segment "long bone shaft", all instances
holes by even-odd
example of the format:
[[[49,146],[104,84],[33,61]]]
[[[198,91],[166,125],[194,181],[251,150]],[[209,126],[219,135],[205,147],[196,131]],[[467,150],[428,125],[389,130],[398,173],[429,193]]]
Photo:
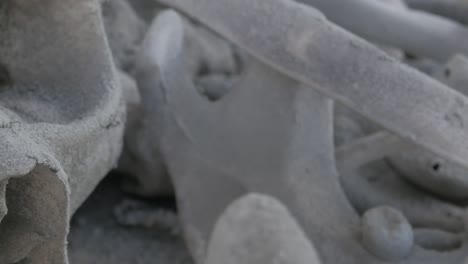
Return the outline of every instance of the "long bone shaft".
[[[468,116],[467,99],[461,94],[434,80],[404,65],[385,54],[369,43],[330,23],[315,9],[290,1],[282,0],[235,0],[160,0],[166,4],[189,14],[247,51],[258,59],[280,71],[318,90],[398,135],[460,164],[468,165],[465,159],[468,155],[468,132],[464,127]]]
[[[417,9],[423,10],[432,13],[451,18],[459,22],[466,24],[468,23],[468,1],[462,0],[406,0],[407,4],[411,7]]]
[[[335,153],[337,165],[339,168],[346,169],[356,169],[361,166],[370,162],[385,158],[390,154],[398,150],[404,143],[397,137],[385,131],[381,131],[365,137],[364,137],[353,142],[337,148]]]
[[[468,29],[465,27],[449,19],[429,13],[391,6],[383,1],[367,0],[351,0],[347,1],[339,0],[299,0],[299,2],[309,4],[320,10],[333,22],[343,27],[360,36],[378,43],[394,46],[398,47],[415,55],[432,58],[440,60],[445,60],[457,53],[462,53],[467,54],[468,50]]]

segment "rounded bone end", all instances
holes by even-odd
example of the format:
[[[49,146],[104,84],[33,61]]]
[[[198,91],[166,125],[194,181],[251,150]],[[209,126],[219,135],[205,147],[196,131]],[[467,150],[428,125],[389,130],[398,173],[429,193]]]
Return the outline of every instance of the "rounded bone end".
[[[220,263],[229,264],[236,264],[240,263],[247,264],[279,263],[302,264],[320,264],[319,258],[315,249],[293,217],[282,203],[271,197],[257,194],[249,194],[231,203],[220,217],[212,234],[207,253],[205,264],[216,264]]]
[[[399,211],[390,207],[383,206],[368,210],[363,216],[362,221],[362,242],[365,248],[372,254],[384,261],[399,261],[404,259],[409,256],[413,248],[414,242],[414,235],[412,227],[404,215]]]

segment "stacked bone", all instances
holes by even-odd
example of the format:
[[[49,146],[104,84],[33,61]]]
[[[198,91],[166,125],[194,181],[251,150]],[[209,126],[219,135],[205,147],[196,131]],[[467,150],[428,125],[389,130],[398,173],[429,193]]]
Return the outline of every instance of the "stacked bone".
[[[163,7],[150,0],[118,0],[96,1],[46,0],[32,1],[6,0],[0,4],[0,111],[2,139],[0,161],[0,263],[66,263],[66,235],[70,216],[115,163],[120,150],[123,126],[123,110],[119,85],[123,88],[128,118],[119,169],[132,176],[122,185],[126,191],[145,197],[174,194],[177,198],[183,235],[196,262],[200,264],[231,263],[408,263],[462,263],[467,255],[465,206],[468,198],[468,133],[466,129],[468,111],[467,86],[468,56],[467,2],[460,0],[403,1],[340,0],[160,0],[161,4],[179,11],[158,11]],[[165,218],[153,221],[171,225],[173,215],[155,214]]]
[[[309,0],[303,5],[290,1],[213,1],[178,0],[161,2],[183,12],[189,16],[171,11],[160,13],[149,28],[135,64],[135,77],[142,100],[142,125],[128,133],[141,133],[127,143],[142,148],[132,154],[141,162],[157,161],[159,168],[147,173],[138,173],[138,188],[132,190],[142,195],[167,194],[157,189],[171,181],[178,201],[184,236],[197,263],[271,263],[302,263],[303,259],[324,263],[461,263],[467,253],[464,245],[464,201],[467,197],[464,118],[466,114],[464,55],[467,51],[468,32],[459,14],[433,5],[429,8],[410,0],[410,7],[429,11],[423,12],[408,8],[402,1],[331,1]],[[276,217],[262,209],[248,211],[269,199],[286,207],[289,215],[277,212]],[[269,216],[292,230],[287,236],[281,229],[261,231],[270,227]],[[288,243],[303,251],[278,257],[277,252],[289,252]],[[263,233],[271,233],[272,244],[261,243]],[[335,100],[335,115],[331,110],[331,103],[326,97]],[[252,196],[248,193],[261,193],[271,198]],[[193,18],[203,25],[194,26],[188,17]],[[305,235],[306,241],[294,235],[296,231]]]

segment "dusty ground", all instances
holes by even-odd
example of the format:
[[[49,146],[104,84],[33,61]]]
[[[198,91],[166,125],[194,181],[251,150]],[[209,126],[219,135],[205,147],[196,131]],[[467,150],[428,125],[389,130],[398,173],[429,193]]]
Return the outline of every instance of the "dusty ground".
[[[83,205],[73,217],[69,241],[69,256],[71,264],[177,264],[193,264],[181,238],[172,236],[168,230],[154,228],[130,228],[121,226],[117,223],[113,214],[113,208],[123,200],[129,198],[120,191],[117,177],[109,177],[101,183],[93,194]],[[171,201],[153,200],[147,202],[150,206],[167,208],[172,206]]]

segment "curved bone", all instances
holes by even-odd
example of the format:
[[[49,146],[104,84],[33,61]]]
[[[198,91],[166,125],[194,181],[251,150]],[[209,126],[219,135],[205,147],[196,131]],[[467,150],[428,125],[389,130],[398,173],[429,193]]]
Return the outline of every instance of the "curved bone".
[[[137,177],[137,183],[129,182],[124,185],[126,190],[144,196],[166,195],[174,193],[171,182],[161,158],[158,142],[153,139],[160,131],[161,125],[154,121],[154,114],[157,109],[156,105],[165,103],[156,101],[151,97],[143,97],[137,120],[129,119],[131,127],[125,135],[125,150],[121,165],[125,171]],[[192,25],[193,29],[190,33],[190,42],[187,46],[186,55],[189,59],[186,66],[193,75],[191,77],[196,84],[196,89],[210,100],[215,100],[228,92],[234,81],[239,67],[236,55],[231,44],[208,30],[199,26]],[[154,79],[153,72],[146,74],[141,72],[136,73],[140,86],[145,86],[148,79],[151,84]],[[200,64],[204,65],[202,69],[198,69]],[[143,49],[150,49],[150,47],[143,47]],[[140,64],[140,69],[145,67]]]
[[[144,36],[144,31],[146,30],[146,26],[126,0],[113,0],[111,1],[107,1],[102,4],[103,21],[105,26],[106,33],[116,66],[122,69],[129,71],[132,69],[135,55],[139,44]]]
[[[9,213],[5,216],[0,225],[0,263],[18,263],[21,261],[29,261],[32,263],[66,263],[65,242],[68,226],[68,218],[69,214],[68,207],[68,189],[65,182],[64,175],[61,177],[52,172],[48,167],[42,165],[37,167],[28,174],[22,177],[10,179],[8,184],[5,198]]]
[[[248,194],[231,203],[226,209],[220,217],[212,234],[208,248],[207,259],[204,264],[240,264],[280,263],[299,264],[319,264],[321,263],[314,248],[294,219],[283,205],[275,199],[264,195],[254,194]]]
[[[99,4],[91,0],[33,0],[29,1],[10,0],[0,3],[0,64],[9,77],[3,84],[0,94],[0,183],[8,180],[5,196],[0,198],[9,211],[0,223],[0,263],[14,263],[18,262],[59,264],[66,263],[66,237],[70,216],[86,198],[102,178],[115,164],[120,151],[120,143],[123,130],[124,108],[101,21]]]
[[[440,81],[455,89],[465,95],[468,95],[468,57],[462,54],[458,54],[453,57],[444,65],[442,65],[434,72],[433,76]]]
[[[247,0],[163,0],[162,2],[179,9],[195,17],[244,49],[257,58],[278,70],[318,90],[396,134],[441,155],[466,166],[468,153],[468,133],[464,126],[466,122],[464,118],[468,116],[468,101],[464,96],[420,73],[403,65],[368,43],[327,22],[321,14],[309,7],[285,0],[259,0],[254,2]]]
[[[467,183],[465,179],[466,169],[456,164],[447,161],[441,157],[404,142],[390,142],[395,137],[385,138],[386,132],[379,132],[337,148],[337,157],[341,175],[341,181],[345,192],[353,205],[359,212],[363,212],[373,207],[381,205],[391,205],[403,211],[413,225],[417,227],[425,227],[460,232],[463,228],[463,212],[462,208],[432,196],[431,192],[453,200],[462,200],[466,198]],[[438,78],[460,91],[466,91],[466,59],[462,56],[456,56],[448,65],[435,74]],[[382,162],[362,166],[371,161],[382,159],[390,156],[392,167]],[[439,242],[435,239],[429,239],[426,244],[438,246],[441,242],[443,248],[444,238],[442,237]],[[403,177],[420,187],[430,191],[430,193],[424,192],[405,181]],[[350,164],[345,167],[343,163]]]
[[[342,171],[356,169],[373,161],[380,160],[387,157],[388,155],[397,151],[403,144],[400,139],[385,131],[382,131],[356,140],[352,142],[339,147],[336,150],[335,156],[337,161],[337,165]]]
[[[450,18],[465,24],[468,24],[468,2],[465,0],[405,0],[408,5],[413,8],[422,10],[443,16]]]
[[[450,161],[438,155],[426,151],[411,144],[407,144],[402,146],[400,151],[392,153],[390,157],[391,164],[407,179],[419,186],[442,197],[452,200],[463,201],[468,198],[468,170],[464,167]],[[458,55],[448,62],[446,66],[440,68],[434,75],[439,80],[466,95],[468,94],[468,59],[462,55]]]
[[[402,211],[415,227],[428,227],[459,232],[463,229],[463,210],[457,206],[433,197],[430,193],[424,192],[405,181],[400,174],[395,171],[393,167],[387,165],[383,160],[390,156],[396,156],[400,153],[409,152],[413,154],[405,156],[411,157],[410,164],[414,164],[418,158],[428,156],[427,151],[416,155],[413,147],[409,149],[407,143],[387,132],[381,131],[355,139],[349,143],[340,145],[336,150],[337,167],[340,173],[342,186],[352,205],[361,213],[374,207],[385,205],[390,205]],[[430,174],[416,174],[412,177],[419,177],[421,181],[432,182],[436,186]],[[447,181],[455,185],[458,183],[449,175],[445,175]],[[345,126],[334,126],[339,129],[349,129]],[[459,177],[458,184],[464,177]],[[345,131],[335,133],[345,134]],[[463,186],[457,185],[460,190]],[[402,147],[406,151],[401,151]],[[339,116],[343,117],[342,112]]]
[[[374,42],[388,45],[398,47],[412,54],[441,60],[445,60],[457,53],[461,53],[468,54],[468,29],[463,26],[448,19],[427,13],[399,7],[392,6],[381,1],[369,0],[353,0],[349,1],[331,0],[300,0],[298,1],[311,5],[320,10],[332,21],[358,35]]]
[[[336,103],[333,110],[334,114],[334,137],[335,145],[337,148],[352,142],[357,139],[362,138],[371,134],[378,132],[380,129],[380,127],[348,108]]]
[[[124,191],[142,196],[165,195],[172,194],[173,190],[169,177],[160,156],[158,148],[159,144],[155,143],[154,136],[156,129],[146,118],[151,114],[146,112],[142,104],[142,99],[139,92],[136,81],[125,73],[120,73],[123,91],[126,101],[127,115],[126,130],[124,138],[124,145],[122,153],[120,157],[118,171],[125,175],[122,186]],[[151,101],[150,105],[155,103]]]
[[[463,236],[461,235],[433,229],[417,229],[414,231],[415,237],[415,242],[419,245],[424,248],[429,249],[440,251],[448,251],[460,248],[463,243]]]
[[[286,206],[315,245],[323,263],[383,263],[364,250],[358,240],[360,222],[357,215],[348,204],[340,187],[333,156],[332,121],[331,101],[262,63],[255,60],[249,61],[240,79],[231,92],[218,101],[210,102],[196,91],[188,70],[184,47],[189,40],[186,26],[178,15],[171,11],[161,14],[150,29],[138,65],[140,76],[145,80],[141,84],[143,98],[152,98],[157,107],[153,122],[161,124],[162,130],[158,136],[162,151],[174,181],[183,226],[189,246],[198,263],[203,263],[208,239],[218,218],[231,202],[249,192],[263,193],[276,198]],[[462,252],[458,251],[442,254],[415,248],[408,260],[400,263],[422,263],[446,261],[453,264],[460,260]]]
[[[464,229],[464,213],[463,209],[457,206],[433,197],[428,193],[422,191],[409,184],[389,166],[383,161],[377,161],[362,167],[356,170],[340,170],[341,182],[347,196],[351,203],[359,213],[364,213],[365,211],[374,207],[385,205],[391,206],[402,211],[414,227],[431,228],[459,232]]]

